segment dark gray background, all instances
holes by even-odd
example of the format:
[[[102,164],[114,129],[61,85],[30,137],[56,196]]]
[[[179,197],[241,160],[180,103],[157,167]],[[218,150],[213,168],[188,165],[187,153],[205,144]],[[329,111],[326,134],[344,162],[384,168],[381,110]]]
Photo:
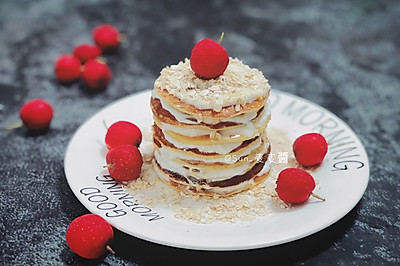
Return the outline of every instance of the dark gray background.
[[[23,128],[10,131],[0,130],[1,149],[0,158],[0,265],[83,265],[87,264],[120,265],[236,264],[241,265],[269,264],[326,265],[387,265],[400,263],[399,159],[400,45],[400,3],[395,1],[192,1],[114,1],[88,1],[42,0],[38,1],[0,1],[0,124],[2,128],[19,120],[18,114],[21,104],[33,98],[43,98],[53,105],[55,113],[50,130],[42,135],[32,136]],[[70,190],[64,174],[63,159],[68,142],[79,125],[104,106],[120,98],[138,91],[151,89],[155,79],[164,66],[176,63],[189,55],[194,43],[203,38],[219,39],[221,32],[225,32],[223,44],[230,56],[239,58],[249,65],[260,69],[269,80],[273,88],[292,93],[313,101],[336,114],[351,126],[366,147],[369,157],[371,169],[370,183],[362,200],[349,214],[331,227],[304,239],[276,247],[240,252],[197,252],[166,247],[142,241],[117,231],[113,247],[118,254],[92,261],[84,260],[70,251],[65,241],[65,230],[73,219],[87,212]],[[91,30],[100,23],[111,23],[128,35],[116,54],[106,56],[114,75],[108,89],[99,93],[90,93],[79,83],[68,86],[61,85],[54,79],[53,62],[62,53],[71,53],[75,45],[91,41]]]

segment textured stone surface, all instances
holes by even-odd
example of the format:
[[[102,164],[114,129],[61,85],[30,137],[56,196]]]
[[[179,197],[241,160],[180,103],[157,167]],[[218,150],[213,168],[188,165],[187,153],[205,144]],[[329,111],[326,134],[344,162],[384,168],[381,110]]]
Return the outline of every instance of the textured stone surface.
[[[42,0],[38,1],[0,1],[0,127],[18,122],[18,111],[23,102],[35,98],[43,98],[50,102],[56,111],[50,130],[46,134],[31,136],[22,128],[10,131],[0,130],[1,149],[0,158],[0,212],[0,265],[98,265],[164,265],[187,264],[190,260],[200,264],[265,264],[271,262],[286,264],[333,265],[365,264],[382,265],[399,264],[400,226],[399,146],[400,130],[400,3],[392,1],[160,1],[156,4],[149,1],[88,1]],[[63,170],[63,159],[67,143],[78,126],[103,106],[134,92],[151,88],[160,70],[166,65],[173,64],[188,56],[193,45],[203,37],[216,39],[225,31],[224,45],[231,56],[238,57],[246,63],[263,71],[274,88],[296,94],[315,102],[335,113],[352,127],[364,144],[369,155],[371,170],[370,183],[362,200],[348,215],[327,229],[304,239],[276,247],[240,252],[196,252],[161,246],[143,241],[117,231],[114,248],[119,256],[110,255],[100,260],[87,261],[72,253],[64,240],[65,230],[72,219],[87,212],[69,189]],[[68,86],[57,84],[53,74],[53,62],[62,53],[70,53],[75,45],[91,41],[90,32],[99,23],[112,23],[128,35],[117,54],[106,56],[114,75],[111,83],[105,91],[91,94],[79,83]]]

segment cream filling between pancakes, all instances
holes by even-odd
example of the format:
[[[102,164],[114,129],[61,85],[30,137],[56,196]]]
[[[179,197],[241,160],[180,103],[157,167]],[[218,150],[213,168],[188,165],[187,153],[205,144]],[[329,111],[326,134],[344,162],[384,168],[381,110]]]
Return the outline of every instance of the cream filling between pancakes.
[[[159,121],[156,117],[155,120],[156,124],[165,132],[167,133],[171,132],[173,136],[177,134],[182,135],[189,137],[193,137],[204,136],[209,135],[211,139],[217,138],[221,141],[230,141],[228,142],[243,140],[247,138],[251,138],[257,135],[267,126],[267,122],[269,121],[271,112],[270,104],[268,104],[255,119],[246,121],[243,123],[232,128],[223,129],[215,130],[217,129],[195,128],[190,126],[178,125],[173,125]]]
[[[209,135],[203,135],[191,137],[178,133],[168,130],[164,130],[156,123],[163,131],[166,138],[173,140],[169,142],[177,141],[187,146],[196,145],[209,146],[235,144],[240,145],[244,141],[252,138],[252,137],[260,135],[263,132],[269,121],[269,116],[268,120],[261,126],[255,129],[254,135],[247,136],[238,134],[233,135],[229,135],[229,137],[224,137],[216,132],[212,133]]]
[[[186,160],[207,160],[207,162],[214,163],[220,162],[224,159],[224,163],[235,163],[236,158],[240,158],[249,155],[253,150],[257,149],[261,145],[264,138],[264,134],[258,138],[245,147],[234,152],[232,150],[228,153],[213,155],[206,155],[198,154],[180,149],[170,148],[172,147],[165,146],[161,143],[162,147],[160,148],[157,147],[160,151],[166,158],[171,160],[173,159],[180,158]],[[268,141],[265,138],[264,142]],[[224,157],[228,155],[230,157]],[[229,160],[225,159],[229,158]]]
[[[202,152],[209,153],[227,154],[228,153],[241,145],[241,142],[224,143],[223,145],[202,145],[191,143],[184,143],[171,137],[167,134],[166,135],[164,131],[164,136],[167,141],[171,143],[176,147],[184,150],[187,149],[197,149]]]
[[[202,185],[195,183],[190,180],[186,183],[175,180],[175,182],[178,182],[185,186],[197,188],[197,190],[206,189],[207,191],[219,194],[221,193],[225,194],[229,194],[233,192],[239,191],[247,187],[255,184],[254,178],[251,179],[246,181],[244,181],[234,186],[222,187],[213,187],[206,184],[202,184]],[[158,166],[154,162],[154,168],[157,173],[159,177],[167,183],[171,182],[170,181],[168,176],[169,175],[160,170]],[[255,177],[261,176],[268,173],[269,172],[271,167],[270,168],[271,163],[268,161],[266,161],[262,169]]]
[[[217,181],[224,180],[236,175],[240,175],[245,173],[251,169],[257,162],[263,151],[267,150],[269,146],[269,142],[265,142],[259,150],[258,148],[250,158],[240,160],[242,161],[237,161],[233,164],[228,164],[223,167],[219,166],[221,165],[213,166],[212,164],[204,165],[198,165],[194,166],[187,163],[182,164],[179,160],[165,158],[164,154],[161,153],[160,150],[156,149],[154,155],[156,160],[162,168],[175,172],[179,173],[187,178],[189,176],[195,177],[199,179],[203,179],[209,181]],[[226,157],[219,162],[224,163],[226,159],[231,160],[235,160],[230,157]]]
[[[162,107],[172,115],[173,115],[178,122],[184,124],[194,125],[198,125],[198,123],[202,122],[206,124],[213,125],[217,124],[221,122],[231,122],[240,124],[244,124],[252,120],[257,117],[258,110],[252,111],[253,112],[244,113],[228,118],[222,118],[218,119],[206,117],[201,117],[186,113],[179,110],[163,99],[156,90],[152,90],[152,97],[160,100]]]

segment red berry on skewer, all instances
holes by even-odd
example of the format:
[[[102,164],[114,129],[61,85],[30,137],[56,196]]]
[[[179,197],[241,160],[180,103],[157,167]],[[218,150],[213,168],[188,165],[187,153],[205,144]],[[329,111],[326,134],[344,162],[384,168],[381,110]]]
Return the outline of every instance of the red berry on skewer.
[[[115,147],[108,151],[106,155],[106,161],[107,165],[103,167],[108,168],[108,170],[110,175],[115,179],[119,181],[129,181],[137,179],[140,175],[143,162],[141,154],[139,150],[136,146],[128,144],[124,144]]]
[[[295,204],[299,204],[305,202],[311,195],[321,200],[326,201],[322,198],[313,193],[315,186],[315,182],[313,178],[309,173],[304,170],[296,168],[286,168],[279,173],[278,178],[276,182],[276,191],[280,199],[287,203]]]
[[[76,57],[72,55],[66,54],[62,54],[56,61],[54,67],[57,80],[62,83],[70,83],[75,81],[80,78],[81,74],[81,64],[80,60]]]
[[[296,158],[299,163],[304,166],[313,166],[321,163],[326,155],[328,147],[327,143],[325,139],[321,134],[315,133],[309,133],[301,136],[296,139],[293,144],[293,151]]]
[[[108,129],[105,138],[105,142],[108,149],[111,149],[119,145],[130,144],[139,147],[142,140],[142,134],[140,129],[134,124],[130,122],[126,121],[119,121],[112,124]]]
[[[100,56],[101,54],[101,50],[98,46],[89,44],[83,44],[76,46],[73,52],[74,56],[78,58],[81,62],[81,63],[85,63],[87,61],[91,59],[94,59]]]
[[[103,24],[98,26],[92,31],[92,36],[96,44],[100,47],[103,52],[109,52],[115,50],[118,46],[120,41],[119,36],[120,36],[119,32],[114,26],[107,24]]]
[[[227,67],[229,62],[229,58],[228,54],[224,48],[218,43],[210,39],[203,39],[194,46],[191,53],[190,61],[190,65],[195,74],[201,78],[207,79],[211,79],[216,78],[224,73]]]
[[[90,60],[89,60],[84,64],[83,77],[84,82],[90,89],[97,90],[105,89],[107,86],[111,78],[112,74],[111,70],[110,69],[104,61],[97,59],[92,59]]]
[[[22,106],[20,110],[20,117],[24,124],[28,129],[33,131],[42,130],[48,128],[53,117],[53,109],[51,105],[47,102],[43,100],[39,99],[36,99],[29,101]]]
[[[109,223],[104,219],[98,215],[92,214],[87,214],[74,219],[71,223],[68,228],[66,232],[66,240],[69,246],[75,253],[84,258],[91,259],[95,259],[100,257],[108,251],[114,254],[115,253],[109,246],[113,239],[114,235],[113,229]]]

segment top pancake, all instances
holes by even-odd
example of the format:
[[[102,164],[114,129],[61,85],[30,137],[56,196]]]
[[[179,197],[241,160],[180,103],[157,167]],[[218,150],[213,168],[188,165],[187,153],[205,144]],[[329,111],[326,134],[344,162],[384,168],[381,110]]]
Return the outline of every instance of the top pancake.
[[[198,118],[204,117],[216,119],[220,119],[233,117],[241,114],[250,112],[257,111],[265,105],[268,98],[269,91],[267,97],[257,99],[251,102],[244,105],[232,105],[224,107],[218,112],[214,110],[210,109],[199,109],[192,105],[184,102],[177,97],[172,95],[166,90],[161,90],[157,89],[158,94],[166,101],[180,111],[185,113],[190,114]]]
[[[237,59],[231,59],[224,74],[215,79],[205,80],[197,77],[190,67],[190,62],[188,59],[175,65],[164,68],[154,85],[154,89],[160,97],[180,111],[199,117],[222,118],[227,118],[249,112],[256,111],[265,105],[269,95],[270,89],[268,82],[260,71],[249,67]]]

